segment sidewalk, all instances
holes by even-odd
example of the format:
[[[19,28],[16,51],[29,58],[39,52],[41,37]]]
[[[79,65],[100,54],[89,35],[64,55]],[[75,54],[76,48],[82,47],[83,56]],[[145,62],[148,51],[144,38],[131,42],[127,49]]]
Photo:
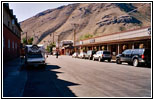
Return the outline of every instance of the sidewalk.
[[[4,64],[3,65],[3,97],[21,97],[24,89],[25,84],[27,79],[27,75],[26,71],[22,70],[21,70],[23,66],[24,62],[24,61],[19,58],[18,58],[16,59],[15,59]]]
[[[14,72],[19,71],[24,63],[24,61],[19,58],[15,58],[17,59],[14,59],[8,62],[4,63],[3,64],[3,78],[4,78],[10,73]]]

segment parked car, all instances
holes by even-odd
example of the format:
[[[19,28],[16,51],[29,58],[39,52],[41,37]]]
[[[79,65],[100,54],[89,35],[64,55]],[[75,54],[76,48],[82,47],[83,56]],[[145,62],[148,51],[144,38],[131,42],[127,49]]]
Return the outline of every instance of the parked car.
[[[128,49],[126,50],[120,54],[116,56],[116,62],[117,64],[121,64],[123,62],[127,62],[129,64],[137,67],[138,66],[141,64],[144,64],[151,65],[151,50],[149,49]]]
[[[85,58],[86,53],[84,52],[82,52],[77,56],[82,59]]]
[[[78,53],[76,51],[72,56],[72,58],[77,58],[78,57]]]
[[[108,60],[108,62],[110,62],[112,58],[110,51],[97,51],[96,54],[93,55],[93,60],[97,60],[96,59],[101,62],[101,61]]]
[[[85,55],[85,59],[86,58],[90,60],[93,59],[93,55],[97,52],[93,50],[91,50],[87,51],[87,54]]]

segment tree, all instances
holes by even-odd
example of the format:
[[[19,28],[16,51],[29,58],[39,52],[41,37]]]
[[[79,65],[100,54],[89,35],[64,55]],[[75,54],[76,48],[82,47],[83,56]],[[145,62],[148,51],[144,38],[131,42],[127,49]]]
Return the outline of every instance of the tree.
[[[29,38],[27,42],[28,42],[29,45],[32,45],[33,43],[33,37]]]
[[[23,38],[22,41],[23,44],[26,44],[26,38]]]
[[[50,52],[52,52],[52,48],[57,46],[56,45],[55,43],[50,43],[47,47],[47,51]]]
[[[31,39],[30,37],[27,41],[26,38],[23,38],[22,41],[25,46],[27,44],[32,45],[33,43],[33,37],[31,37]]]

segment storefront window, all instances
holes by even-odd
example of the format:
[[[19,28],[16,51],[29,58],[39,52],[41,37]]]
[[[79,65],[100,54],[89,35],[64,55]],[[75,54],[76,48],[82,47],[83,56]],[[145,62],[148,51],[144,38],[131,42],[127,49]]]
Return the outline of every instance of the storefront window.
[[[14,50],[14,41],[12,41],[12,47]]]

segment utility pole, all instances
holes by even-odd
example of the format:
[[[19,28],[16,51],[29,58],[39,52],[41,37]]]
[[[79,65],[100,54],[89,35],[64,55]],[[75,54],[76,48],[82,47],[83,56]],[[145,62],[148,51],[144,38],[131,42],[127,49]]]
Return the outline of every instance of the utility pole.
[[[74,29],[74,34],[73,34],[74,36],[73,40],[74,38],[73,42],[74,40],[74,47],[75,45],[76,40],[75,42],[76,36],[76,29]]]
[[[53,33],[53,45],[54,43],[54,31]]]
[[[59,44],[59,39],[60,35],[58,35],[58,49],[60,47]]]
[[[59,49],[59,40],[60,34],[58,35],[54,35],[58,37],[57,38],[58,47]]]
[[[25,32],[26,34],[26,46],[28,42],[27,39],[27,32]]]
[[[73,25],[74,29],[73,39],[74,43],[74,47],[75,46],[76,38],[76,29],[78,28],[79,24],[73,23],[75,24],[70,24]]]

